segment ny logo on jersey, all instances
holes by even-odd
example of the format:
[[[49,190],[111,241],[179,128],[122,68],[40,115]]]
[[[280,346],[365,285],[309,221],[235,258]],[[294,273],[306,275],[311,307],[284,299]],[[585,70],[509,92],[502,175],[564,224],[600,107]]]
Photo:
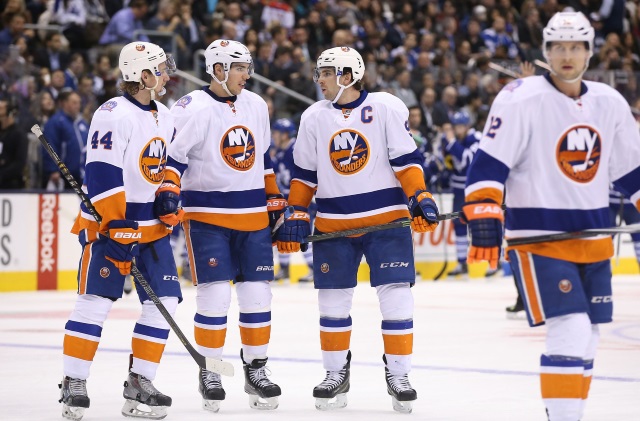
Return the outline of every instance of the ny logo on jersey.
[[[556,158],[562,173],[572,180],[581,183],[587,183],[594,179],[598,169],[602,150],[601,136],[596,129],[586,125],[577,125],[570,128],[562,135],[557,144],[556,153]]]
[[[253,133],[247,128],[243,126],[234,126],[225,133],[222,138],[220,148],[223,159],[231,168],[241,171],[246,171],[252,168],[255,162],[256,156],[255,145],[255,139]]]
[[[360,133],[352,129],[345,129],[336,133],[332,138],[329,145],[329,155],[333,167],[338,173],[347,175],[354,174],[361,170],[369,160],[370,150],[369,145],[365,137]]]
[[[166,166],[166,143],[164,139],[159,137],[155,137],[146,144],[140,155],[140,170],[146,180],[154,184],[158,184],[164,180],[164,170]]]

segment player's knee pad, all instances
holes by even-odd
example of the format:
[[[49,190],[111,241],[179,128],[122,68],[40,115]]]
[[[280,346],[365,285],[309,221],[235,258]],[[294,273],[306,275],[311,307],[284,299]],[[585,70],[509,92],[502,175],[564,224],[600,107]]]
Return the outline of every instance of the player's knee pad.
[[[150,300],[145,300],[142,305],[142,312],[138,323],[149,326],[161,329],[169,329],[169,325],[168,323],[156,305]],[[159,297],[161,302],[172,317],[175,314],[179,301],[177,297]]]
[[[408,283],[395,283],[377,286],[376,290],[379,300],[381,314],[384,320],[405,320],[413,318],[414,300]]]
[[[577,313],[546,319],[547,328],[546,351],[546,355],[560,355],[570,357],[585,358],[592,334],[592,326],[589,318],[586,313]]]
[[[114,302],[107,298],[95,295],[85,294],[77,296],[76,304],[72,313],[69,318],[71,320],[83,323],[94,324],[102,326]]]
[[[256,282],[243,282],[236,284],[236,290],[238,298],[238,304],[240,312],[248,312],[269,311],[271,307],[272,294],[269,282],[265,281],[258,281]]]
[[[231,295],[231,286],[229,281],[220,281],[222,282],[203,283],[197,285],[196,299],[197,313],[205,316],[214,317],[221,315],[226,315],[230,307]]]
[[[322,289],[318,290],[318,301],[320,316],[324,317],[339,318],[345,318],[349,317],[350,311],[352,306],[352,302],[354,290],[353,288],[347,288],[343,289]]]

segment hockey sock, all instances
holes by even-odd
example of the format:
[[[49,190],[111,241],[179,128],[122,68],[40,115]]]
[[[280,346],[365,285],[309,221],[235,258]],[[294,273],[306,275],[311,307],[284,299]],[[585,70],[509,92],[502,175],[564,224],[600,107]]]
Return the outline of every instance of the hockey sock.
[[[455,238],[456,244],[456,255],[459,262],[465,263],[467,259],[468,241],[468,236],[460,236],[456,234]]]
[[[583,380],[583,388],[581,415],[582,418],[590,390],[592,375],[597,346],[600,338],[599,327],[596,323],[591,326],[591,339],[589,343],[585,357],[583,361],[584,365]]]
[[[554,355],[547,356],[543,354],[541,357],[541,372],[540,377],[542,397],[549,414],[549,420],[553,421],[578,420],[582,409],[584,361],[580,358]]]
[[[194,335],[198,350],[202,355],[212,358],[221,358],[226,337],[227,325],[227,313],[230,305],[231,295],[231,287],[228,281],[198,284],[196,298],[197,310],[194,319]]]
[[[255,358],[266,358],[268,346],[270,340],[271,324],[271,313],[270,308],[272,295],[269,283],[265,281],[257,282],[244,282],[236,284],[239,308],[239,323],[244,361],[250,365]]]
[[[343,289],[322,289],[318,290],[318,302],[320,317],[320,339],[323,361],[323,367],[329,371],[338,371],[342,369],[347,361],[347,355],[349,351],[352,326],[352,320],[349,313],[351,308],[354,290],[353,288],[347,288]]]
[[[414,300],[408,283],[396,283],[376,287],[383,319],[381,326],[388,371],[393,375],[404,375],[410,372],[413,343],[413,317]]]
[[[132,351],[133,357],[131,371],[138,374],[142,375],[150,380],[154,380],[169,334],[169,328],[168,324],[156,306],[152,301],[144,301],[142,308],[142,313],[134,328],[132,339]],[[170,315],[174,316],[178,303],[178,297],[160,297],[160,299]]]
[[[90,367],[96,353],[101,336],[102,327],[112,306],[113,302],[106,298],[93,295],[84,295],[78,295],[75,306],[65,327],[65,333],[63,345],[63,369],[64,375],[73,378],[85,380],[89,377]]]

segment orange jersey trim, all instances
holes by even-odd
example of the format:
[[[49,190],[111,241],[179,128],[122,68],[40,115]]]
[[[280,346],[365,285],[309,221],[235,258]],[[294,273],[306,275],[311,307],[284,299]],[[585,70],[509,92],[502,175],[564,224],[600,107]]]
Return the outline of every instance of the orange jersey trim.
[[[583,393],[583,374],[564,374],[542,373],[541,372],[540,377],[542,399],[582,399]]]
[[[139,338],[134,337],[132,340],[132,345],[133,357],[143,360],[155,363],[160,363],[161,358],[165,347],[165,344],[158,343],[144,340]]]
[[[300,206],[308,208],[310,204],[315,193],[316,189],[311,187],[304,183],[295,179],[291,181],[290,190],[288,201],[290,206]]]
[[[79,276],[80,277],[79,281],[78,292],[81,295],[85,294],[86,292],[88,276],[88,270],[91,259],[91,244],[86,244],[84,248],[81,260],[81,264]]]
[[[421,190],[426,190],[426,186],[424,178],[424,174],[422,170],[421,170],[416,167],[412,166],[405,169],[394,173],[399,181],[406,196],[409,197],[415,195],[416,191]]]
[[[465,199],[466,202],[481,201],[489,199],[500,205],[503,203],[503,191],[493,188],[482,188],[466,196]]]
[[[230,229],[241,231],[257,231],[266,228],[269,224],[267,211],[255,213],[233,214],[206,213],[204,212],[186,212],[185,215],[184,220],[193,220]]]
[[[384,349],[386,354],[399,355],[411,355],[413,347],[413,334],[397,335],[387,335],[383,334]]]
[[[141,234],[141,239],[137,242],[142,243],[149,243],[155,241],[168,235],[172,232],[162,223],[159,222],[154,225],[146,226],[140,226],[139,231]],[[96,231],[97,233],[98,225],[94,220],[89,220],[79,216],[76,220],[72,229],[72,233],[77,234],[83,229],[87,229],[89,238],[90,240],[97,238]],[[100,232],[100,235],[107,236],[107,231],[105,230]]]
[[[510,247],[506,248],[506,252],[513,249],[518,251],[526,252],[547,257],[578,263],[593,263],[609,259],[614,255],[613,243],[610,237],[595,240],[579,239],[575,239]]]
[[[257,328],[249,328],[240,326],[240,331],[241,341],[243,345],[256,346],[268,345],[270,339],[271,325]]]
[[[320,217],[318,216],[315,221],[315,226],[320,232],[327,233],[344,230],[360,228],[384,224],[403,218],[409,219],[410,215],[408,209],[404,210],[396,210],[362,218],[346,219],[331,219]]]
[[[99,344],[99,342],[89,340],[65,334],[63,344],[63,354],[72,357],[88,361],[93,361],[96,352]]]
[[[517,250],[521,266],[521,273],[525,291],[526,300],[530,310],[532,320],[535,325],[539,325],[545,321],[542,304],[538,299],[536,281],[533,275],[530,256],[529,253]]]
[[[196,342],[198,345],[209,348],[221,348],[225,345],[226,334],[227,328],[219,329],[204,329],[194,325],[194,334]]]
[[[351,330],[347,330],[349,331],[335,332],[320,331],[320,337],[321,347],[322,351],[343,351],[349,349],[350,343]]]
[[[164,182],[171,182],[175,184],[179,187],[180,187],[180,175],[171,170],[166,169],[164,173]]]

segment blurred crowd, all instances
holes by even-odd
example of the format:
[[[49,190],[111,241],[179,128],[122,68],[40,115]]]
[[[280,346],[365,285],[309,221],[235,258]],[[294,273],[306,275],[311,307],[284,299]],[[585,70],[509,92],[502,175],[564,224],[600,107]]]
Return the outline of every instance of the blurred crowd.
[[[135,40],[152,41],[174,55],[179,69],[206,80],[201,50],[217,38],[233,39],[244,43],[253,53],[256,73],[314,100],[320,98],[312,79],[316,57],[326,48],[345,45],[356,47],[366,61],[365,88],[370,91],[387,91],[401,98],[410,109],[410,128],[417,145],[423,150],[430,178],[442,171],[439,142],[456,112],[463,111],[469,116],[469,129],[482,130],[489,106],[503,85],[522,72],[521,64],[541,60],[542,29],[553,14],[563,10],[582,11],[596,29],[595,49],[586,78],[609,83],[621,92],[635,111],[639,108],[637,79],[640,69],[640,0],[424,0],[402,1],[380,0],[226,0],[0,0],[0,189],[46,188],[52,190],[64,188],[55,167],[28,128],[37,123],[75,176],[82,178],[84,152],[93,111],[106,100],[119,94],[117,57],[122,45]],[[250,89],[264,96],[271,108],[272,121],[285,116],[296,121],[307,106],[274,88],[251,81]],[[187,91],[176,76],[164,101],[169,106]],[[530,69],[542,74],[540,66]]]

